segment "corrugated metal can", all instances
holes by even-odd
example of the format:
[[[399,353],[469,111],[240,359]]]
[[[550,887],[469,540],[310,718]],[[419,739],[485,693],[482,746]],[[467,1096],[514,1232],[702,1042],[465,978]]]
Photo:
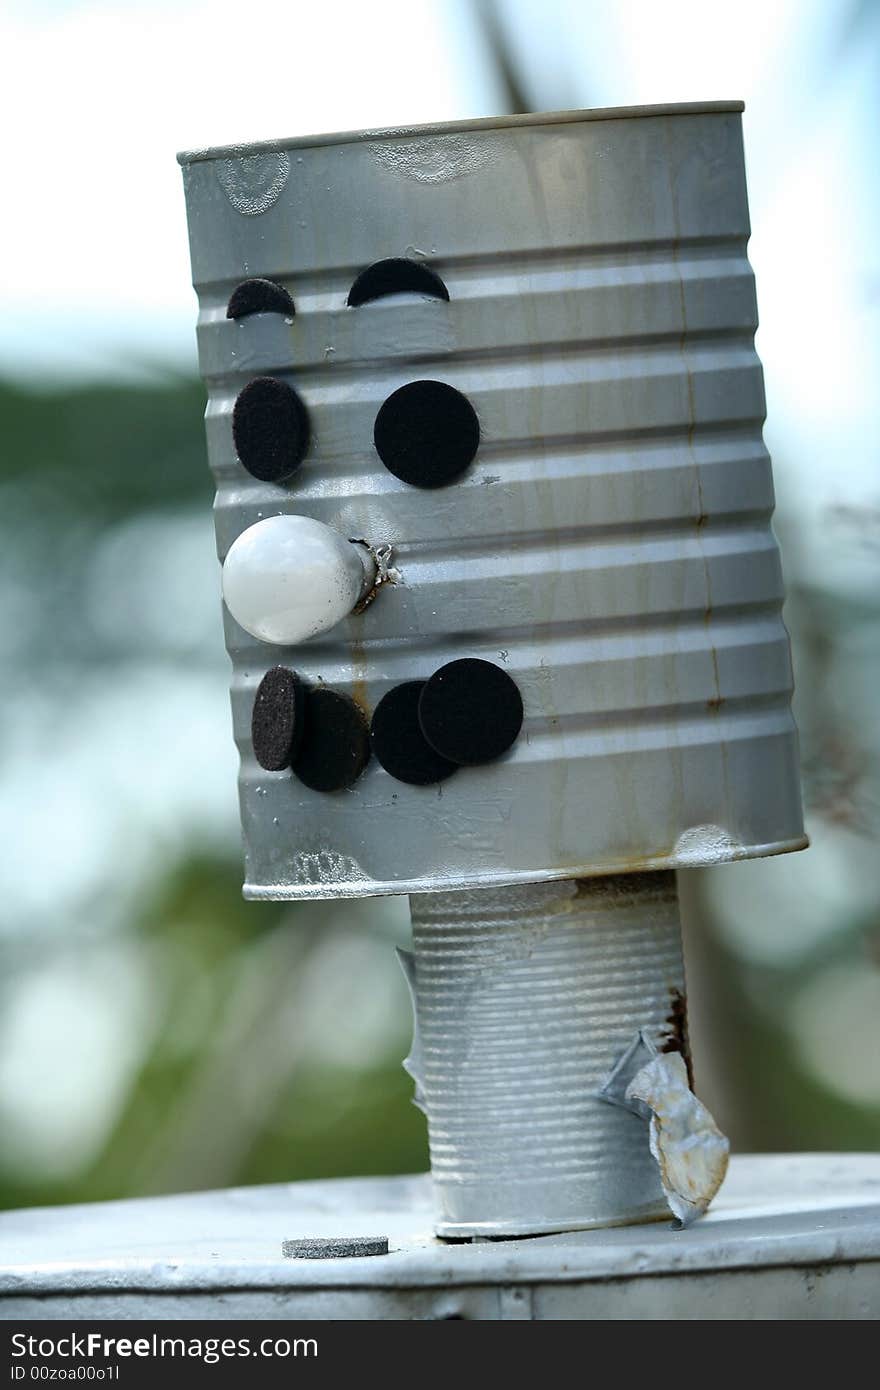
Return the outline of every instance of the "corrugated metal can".
[[[764,390],[753,338],[757,320],[738,103],[546,115],[288,141],[183,155],[211,463],[217,483],[216,526],[220,557],[249,525],[277,513],[299,513],[391,550],[396,582],[383,585],[368,608],[297,648],[267,647],[226,617],[249,897],[290,898],[461,889],[717,862],[804,846],[780,558],[770,522],[773,500],[770,462],[763,442]],[[524,699],[524,732],[501,761],[463,770],[438,788],[396,782],[374,760],[350,791],[326,795],[256,765],[249,735],[254,693],[266,670],[279,662],[353,696],[369,716],[389,688],[463,656],[486,658],[512,675]],[[446,382],[468,397],[481,423],[475,462],[457,482],[435,490],[407,486],[383,466],[372,443],[375,416],[392,391],[420,378]],[[232,443],[231,414],[240,390],[261,374],[295,385],[313,423],[310,453],[288,487],[258,482],[242,468]],[[348,291],[365,266],[391,256],[424,262],[444,278],[450,302],[409,295],[349,308]],[[296,312],[227,319],[226,302],[240,281],[257,275],[288,289]]]
[[[410,978],[416,1023],[410,1069],[416,1080],[416,1097],[427,1116],[438,1235],[504,1237],[667,1218],[669,1213],[643,1119],[600,1098],[602,1082],[639,1030],[658,1051],[681,1051],[690,1067],[686,1019],[686,998],[675,874],[657,873],[527,885],[503,889],[417,895],[412,898],[413,948]]]

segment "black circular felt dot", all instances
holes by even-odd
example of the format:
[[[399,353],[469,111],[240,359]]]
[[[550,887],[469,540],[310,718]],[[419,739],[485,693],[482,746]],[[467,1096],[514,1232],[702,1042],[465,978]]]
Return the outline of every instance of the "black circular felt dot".
[[[269,312],[279,313],[291,318],[295,312],[294,303],[289,293],[284,287],[264,278],[250,278],[238,285],[230,297],[225,317],[232,319],[238,319],[258,313]]]
[[[350,788],[361,774],[370,758],[370,740],[367,720],[352,698],[321,686],[308,691],[305,700],[303,738],[293,762],[293,771],[302,782],[315,791],[332,792]]]
[[[418,720],[419,698],[425,685],[425,681],[410,681],[397,686],[388,692],[379,703],[373,715],[371,733],[373,750],[378,761],[389,774],[398,780],[412,785],[421,786],[437,783],[452,775],[457,769],[456,765],[438,754],[425,738]]]
[[[260,766],[269,771],[279,771],[289,766],[297,750],[302,733],[305,689],[293,671],[277,666],[268,671],[258,686],[253,706],[251,729],[254,754]]]
[[[357,276],[350,290],[347,301],[348,305],[354,307],[379,298],[405,292],[415,292],[445,301],[449,301],[449,293],[441,277],[424,264],[405,258],[388,258],[370,265]]]
[[[306,408],[296,392],[284,382],[270,377],[259,377],[250,382],[239,394],[233,410],[233,439],[239,460],[252,475],[262,481],[280,483],[291,477],[301,463],[308,449],[310,429]]]
[[[475,765],[495,759],[507,751],[516,739],[523,721],[523,705],[519,690],[509,675],[495,664],[479,659],[467,658],[452,662],[439,669],[426,683],[419,702],[419,722],[427,740],[444,758],[461,765]]]
[[[382,462],[396,477],[413,486],[431,488],[444,486],[460,475],[474,459],[480,440],[479,421],[469,401],[453,387],[438,381],[424,380],[406,384],[388,397],[379,410],[374,427],[374,443]]]

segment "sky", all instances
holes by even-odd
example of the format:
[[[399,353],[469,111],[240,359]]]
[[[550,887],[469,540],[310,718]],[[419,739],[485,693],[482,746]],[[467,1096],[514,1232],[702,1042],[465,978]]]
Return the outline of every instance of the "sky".
[[[370,5],[344,0],[321,6],[254,0],[245,7],[227,0],[127,0],[124,5],[81,0],[8,0],[0,13],[0,46],[5,55],[1,109],[6,129],[25,133],[6,162],[8,192],[0,261],[0,373],[32,381],[195,369],[194,302],[177,150],[311,132],[492,114],[501,98],[470,0],[380,0]],[[853,0],[742,0],[735,10],[694,1],[506,0],[505,20],[534,105],[601,105],[743,97],[753,233],[750,254],[757,273],[761,326],[757,343],[767,372],[770,442],[782,486],[795,489],[818,527],[830,509],[858,506],[876,490],[880,360],[880,181],[873,170],[877,131],[878,25],[847,26],[848,15],[872,11]]]
[[[0,9],[0,50],[4,52],[3,126],[26,133],[27,149],[15,161],[15,191],[3,229],[2,288],[5,309],[0,335],[0,370],[19,374],[139,371],[153,359],[195,368],[194,329],[196,307],[190,277],[181,174],[175,152],[200,146],[363,126],[440,119],[493,105],[483,71],[471,58],[459,65],[452,35],[468,32],[466,8],[388,0],[376,6],[353,4],[310,5],[253,0],[246,6],[225,0],[125,0],[125,4],[81,3],[32,4],[30,0]],[[473,52],[474,31],[458,49]]]

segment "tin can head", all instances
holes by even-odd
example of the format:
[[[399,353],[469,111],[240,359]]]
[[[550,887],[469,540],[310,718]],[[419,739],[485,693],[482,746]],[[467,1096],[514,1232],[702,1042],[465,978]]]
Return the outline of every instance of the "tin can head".
[[[183,156],[203,376],[209,385],[208,446],[217,485],[216,528],[228,580],[260,525],[329,527],[326,570],[304,590],[301,606],[321,608],[335,583],[338,601],[324,625],[275,625],[285,568],[269,564],[244,606],[227,583],[226,637],[235,672],[232,684],[249,897],[306,897],[452,889],[701,863],[780,851],[804,845],[791,682],[769,460],[763,442],[764,386],[753,344],[756,316],[738,103],[575,113],[325,137]],[[330,690],[351,703],[376,736],[356,778],[327,791],[297,776],[295,764],[266,774],[251,741],[255,698],[267,671],[281,665],[307,691]],[[483,674],[456,687],[452,670]],[[305,713],[300,758],[311,738]]]

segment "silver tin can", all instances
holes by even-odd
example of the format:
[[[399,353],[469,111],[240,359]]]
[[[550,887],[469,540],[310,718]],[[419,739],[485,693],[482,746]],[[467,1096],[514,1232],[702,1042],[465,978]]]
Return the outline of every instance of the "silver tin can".
[[[284,141],[182,155],[198,312],[200,366],[209,391],[207,426],[220,559],[243,530],[271,514],[300,513],[392,551],[396,577],[365,610],[297,648],[265,647],[226,616],[246,858],[246,897],[290,898],[449,890],[707,863],[797,849],[805,844],[779,552],[770,525],[774,491],[762,431],[765,391],[753,341],[756,319],[739,103],[555,114]],[[250,740],[250,713],[261,676],[278,662],[352,695],[369,715],[389,688],[468,655],[503,665],[519,686],[527,716],[520,739],[500,762],[462,770],[438,789],[396,782],[374,761],[351,790],[327,796],[256,765]],[[394,389],[426,377],[455,386],[477,410],[482,438],[474,463],[457,483],[431,491],[406,486],[383,467],[372,444],[375,415]],[[241,468],[232,443],[231,414],[238,392],[260,374],[294,384],[313,422],[311,451],[289,487],[260,483]],[[422,260],[443,276],[450,302],[393,297],[350,309],[346,295],[360,270],[388,256]],[[245,277],[270,278],[291,292],[297,312],[227,319],[227,299]]]
[[[412,896],[413,947],[410,977],[416,1023],[410,1069],[416,1081],[416,1098],[427,1116],[438,1235],[456,1238],[513,1236],[666,1219],[669,1212],[643,1118],[600,1098],[602,1082],[639,1030],[657,1050],[682,1052],[690,1070],[680,926],[674,873],[653,873],[527,885],[505,889]]]

